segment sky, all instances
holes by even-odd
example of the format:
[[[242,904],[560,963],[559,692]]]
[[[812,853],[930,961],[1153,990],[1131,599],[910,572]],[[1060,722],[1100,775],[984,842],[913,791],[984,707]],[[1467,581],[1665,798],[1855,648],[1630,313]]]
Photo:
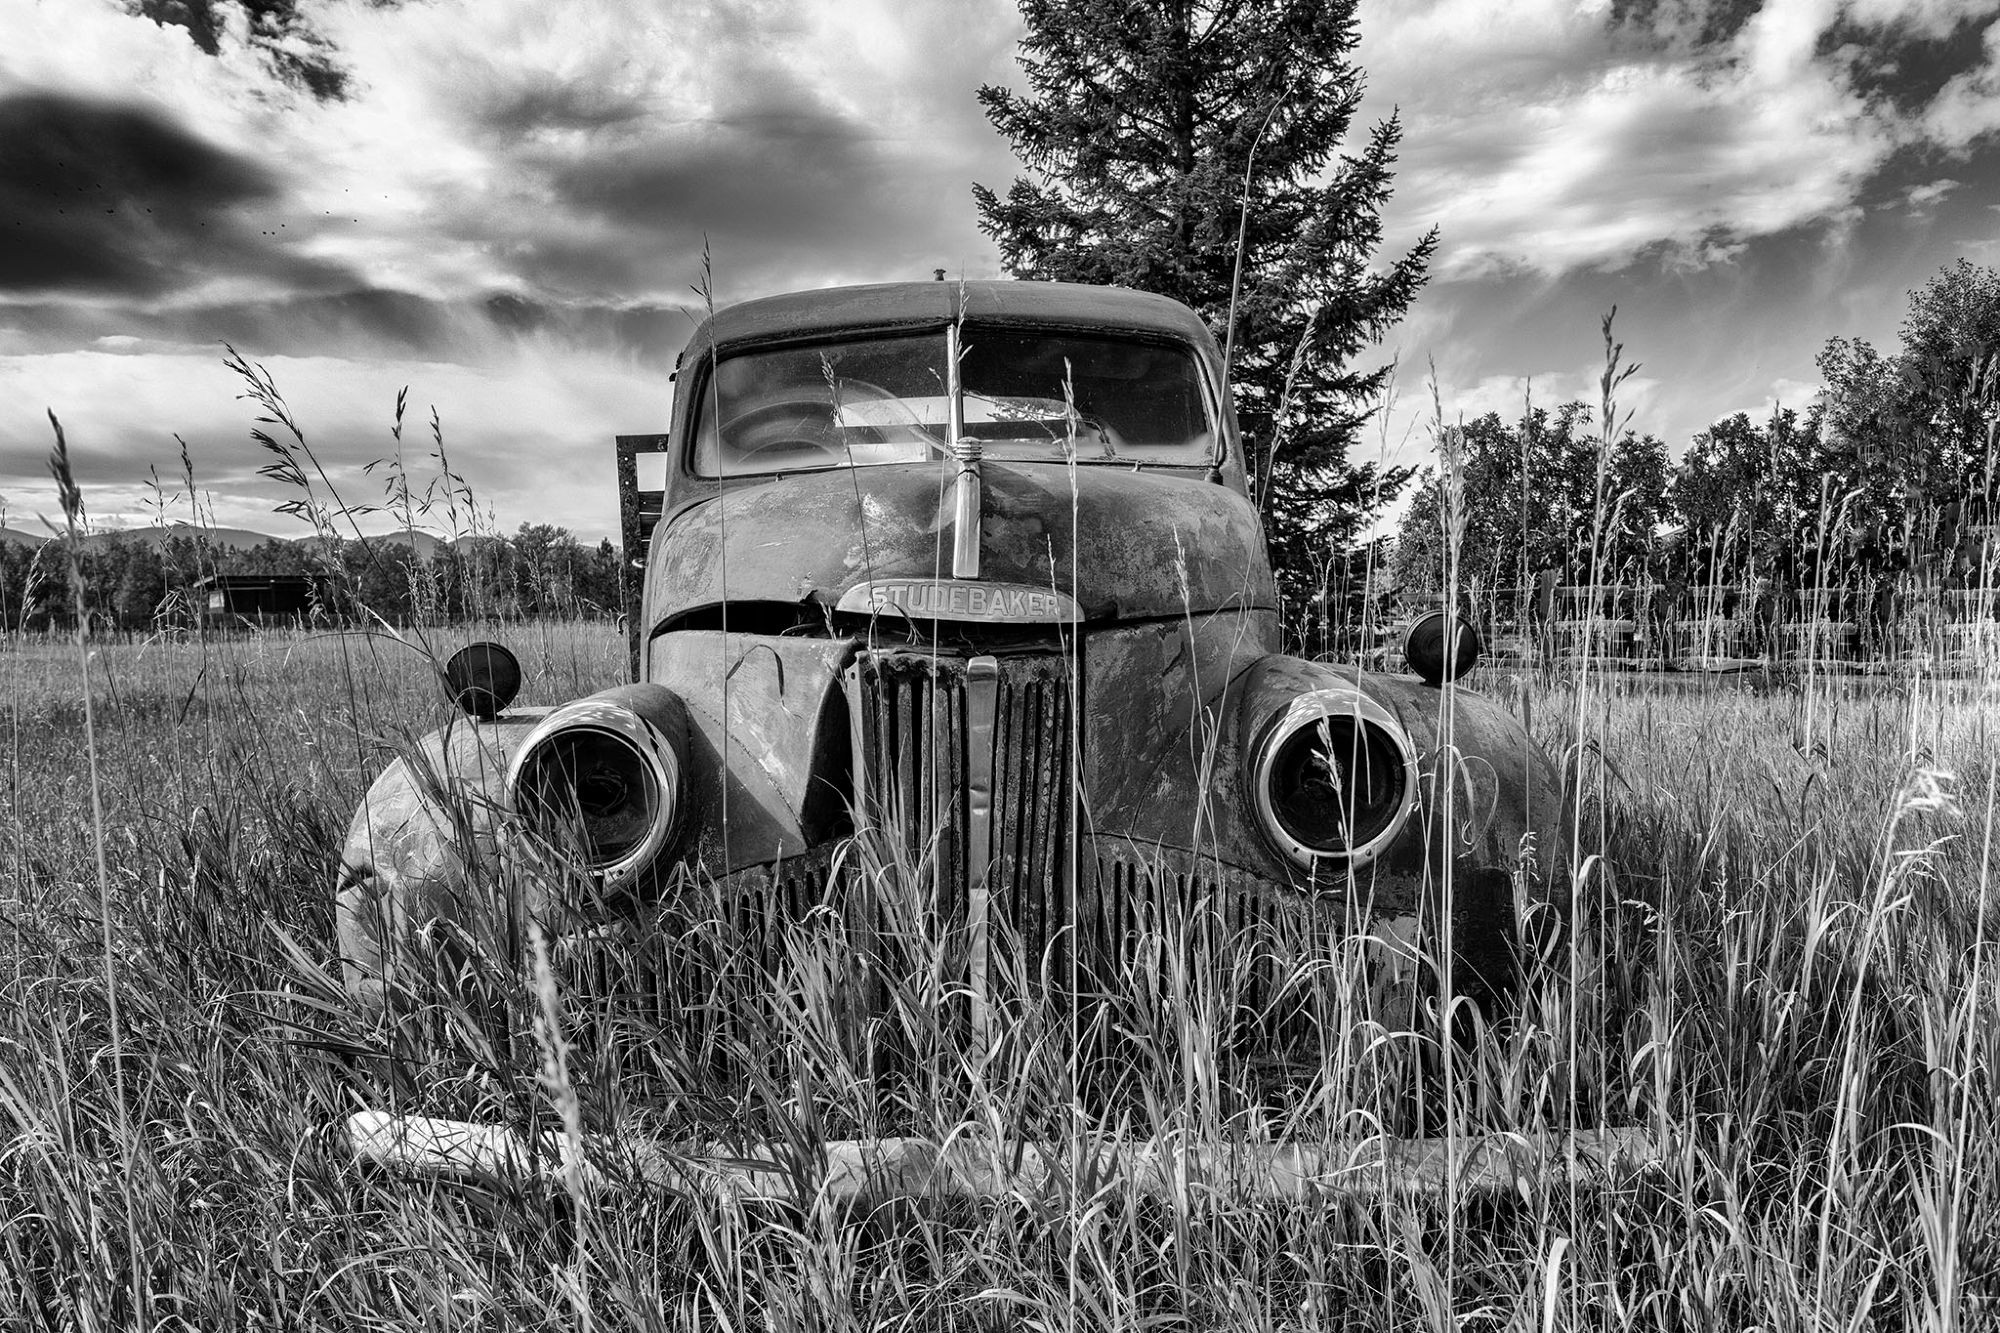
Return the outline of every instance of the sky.
[[[179,481],[184,443],[207,520],[302,536],[250,435],[257,413],[224,363],[226,344],[269,371],[330,478],[350,502],[379,502],[399,391],[409,391],[400,449],[419,483],[433,472],[433,410],[449,458],[498,528],[557,522],[590,541],[617,530],[612,436],[665,429],[673,358],[706,304],[838,283],[1000,274],[997,249],[978,229],[971,184],[1003,188],[1021,170],[974,96],[981,84],[1020,84],[1017,11],[1002,0],[289,0],[284,24],[211,0],[0,0],[0,524],[33,530],[56,507],[45,460],[59,416],[95,523],[115,528],[189,516]],[[1402,463],[1429,459],[1429,421],[1595,396],[1606,312],[1637,371],[1619,404],[1678,453],[1712,419],[1812,401],[1817,350],[1836,334],[1893,347],[1908,291],[1960,257],[2000,267],[2000,0],[1360,0],[1358,60],[1368,80],[1354,135],[1394,113],[1404,133],[1382,262],[1435,226],[1441,237],[1428,288],[1369,360],[1397,364],[1398,396],[1362,452]]]

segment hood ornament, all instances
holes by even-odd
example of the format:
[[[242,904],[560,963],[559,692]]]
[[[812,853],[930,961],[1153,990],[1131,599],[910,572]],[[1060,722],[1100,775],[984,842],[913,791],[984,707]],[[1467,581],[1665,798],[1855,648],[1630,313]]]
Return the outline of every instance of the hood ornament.
[[[947,394],[948,398],[947,446],[958,465],[954,490],[954,536],[952,576],[957,579],[976,579],[980,577],[981,549],[980,517],[982,501],[981,459],[984,448],[979,440],[966,438],[960,364],[962,352],[959,324],[955,322],[946,329]]]

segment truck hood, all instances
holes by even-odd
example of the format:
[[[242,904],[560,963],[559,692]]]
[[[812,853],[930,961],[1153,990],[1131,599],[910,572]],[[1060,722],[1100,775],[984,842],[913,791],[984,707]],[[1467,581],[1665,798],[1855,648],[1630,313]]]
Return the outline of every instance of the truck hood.
[[[1274,587],[1258,517],[1245,497],[1194,472],[988,461],[982,465],[981,582],[1053,589],[1073,596],[1087,620],[1128,619],[1276,606]],[[788,475],[738,487],[663,519],[653,539],[645,618],[650,626],[727,600],[833,604],[851,587],[875,580],[948,578],[955,532],[952,505],[953,462],[947,460]]]

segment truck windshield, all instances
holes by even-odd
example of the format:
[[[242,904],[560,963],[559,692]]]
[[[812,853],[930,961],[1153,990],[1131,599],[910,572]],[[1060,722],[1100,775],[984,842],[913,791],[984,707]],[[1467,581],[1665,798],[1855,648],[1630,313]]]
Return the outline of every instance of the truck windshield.
[[[949,407],[945,333],[938,332],[739,353],[720,360],[697,406],[693,463],[697,475],[722,476],[918,461],[947,457]],[[1022,461],[1202,465],[1212,462],[1217,434],[1193,353],[1183,347],[1107,337],[970,326],[963,330],[961,366],[964,436],[979,443],[986,457]]]

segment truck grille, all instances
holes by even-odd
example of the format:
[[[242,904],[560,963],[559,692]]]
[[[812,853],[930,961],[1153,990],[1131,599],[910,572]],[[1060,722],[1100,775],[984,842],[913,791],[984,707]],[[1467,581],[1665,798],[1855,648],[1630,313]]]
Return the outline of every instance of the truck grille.
[[[888,986],[935,968],[957,995],[978,994],[990,1011],[1010,1008],[1028,992],[1059,1006],[1096,996],[1133,1000],[1163,983],[1168,951],[1186,950],[1189,965],[1230,970],[1236,1036],[1260,1047],[1295,1048],[1304,1031],[1286,976],[1339,928],[1321,909],[1252,873],[1188,851],[1090,834],[1076,789],[1074,667],[1053,651],[980,658],[907,651],[865,651],[845,673],[858,844],[828,843],[780,863],[735,871],[674,908],[685,921],[641,924],[573,942],[564,989],[625,1052],[620,1061],[628,1077],[656,1057],[651,1042],[686,1027],[690,1011],[737,1033],[735,1050],[756,1051],[769,1044],[761,1012],[796,946],[810,968],[827,943],[857,971],[825,992],[840,999],[842,1024],[890,1011]],[[982,743],[991,745],[986,792],[989,859],[980,913],[974,859]],[[910,1056],[885,1027],[869,1037],[878,1076]],[[701,920],[710,909],[723,918],[710,951]],[[951,1023],[970,1033],[978,1021],[955,1000]]]
[[[970,879],[968,835],[974,824],[970,713],[968,659],[911,652],[861,653],[850,675],[857,805],[867,822],[932,886],[933,911],[940,922],[965,923]],[[1056,652],[998,657],[992,733],[991,823],[988,915],[994,950],[1018,949],[1017,964],[1030,976],[1067,965],[1068,937],[1060,932],[1070,918],[1071,849],[1074,827],[1072,667]]]
[[[1210,983],[1235,998],[1237,1032],[1265,1044],[1295,1041],[1300,1024],[1285,1003],[1286,978],[1298,960],[1313,958],[1323,946],[1320,941],[1340,933],[1328,907],[1248,872],[1181,849],[1139,848],[1116,838],[1092,839],[1094,879],[1081,900],[1078,923],[1079,949],[1096,972],[1078,983],[1112,995],[1134,995],[1156,978],[1165,956],[1157,953],[1149,960],[1135,953],[1141,940],[1151,937],[1155,948],[1180,948],[1187,967],[1231,972],[1228,984]]]

